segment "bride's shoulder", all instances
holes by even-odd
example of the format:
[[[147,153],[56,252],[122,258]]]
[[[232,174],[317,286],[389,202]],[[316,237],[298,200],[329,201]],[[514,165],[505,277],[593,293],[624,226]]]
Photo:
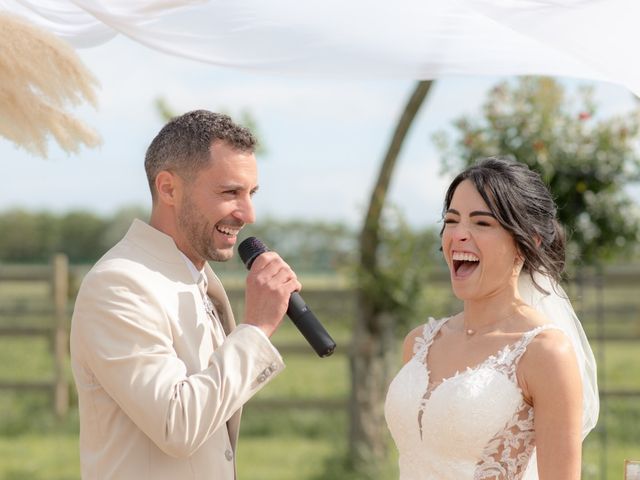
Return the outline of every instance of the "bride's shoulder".
[[[558,355],[562,355],[567,349],[571,350],[571,343],[569,338],[562,328],[558,326],[547,317],[533,309],[530,309],[525,317],[527,322],[525,330],[530,338],[530,342],[527,348],[530,357],[535,357],[539,356],[546,357]]]
[[[429,317],[427,322],[417,326],[408,333],[405,338],[405,343],[414,341],[419,338],[425,338],[431,333],[437,330],[448,318],[436,319],[432,317]]]
[[[440,327],[449,318],[436,319],[430,316],[427,322],[412,329],[405,337],[403,344],[403,358],[405,364],[416,352]]]
[[[549,362],[562,363],[565,358],[574,355],[572,343],[564,331],[551,323],[547,323],[536,328],[533,332],[533,337],[527,349],[528,357],[536,362]]]
[[[580,397],[581,383],[581,375],[576,355],[571,342],[567,335],[561,329],[549,326],[553,328],[543,326],[537,329],[520,363],[519,373],[522,383],[521,387],[525,398],[532,399],[546,397],[551,399],[550,403],[555,405],[565,397],[570,396],[575,399]]]
[[[530,340],[526,348],[526,352],[521,359],[519,370],[530,386],[537,385],[542,389],[551,381],[550,377],[556,377],[566,379],[579,379],[580,375],[574,349],[570,339],[564,331],[553,324],[546,323],[529,332]]]

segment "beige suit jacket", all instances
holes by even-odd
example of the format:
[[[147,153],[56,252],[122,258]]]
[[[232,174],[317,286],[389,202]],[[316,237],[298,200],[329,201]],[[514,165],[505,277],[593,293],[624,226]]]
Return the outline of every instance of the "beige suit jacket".
[[[202,297],[185,261],[171,238],[137,219],[124,238],[103,257],[84,278],[76,300],[72,319],[70,344],[72,369],[78,393],[80,424],[80,453],[82,477],[86,479],[129,479],[133,480],[192,479],[230,480],[235,479],[235,454],[242,406],[263,386],[284,368],[281,357],[265,335],[256,327],[245,325],[236,326],[227,297],[219,280],[207,264],[208,291],[227,336],[218,339],[203,306]]]

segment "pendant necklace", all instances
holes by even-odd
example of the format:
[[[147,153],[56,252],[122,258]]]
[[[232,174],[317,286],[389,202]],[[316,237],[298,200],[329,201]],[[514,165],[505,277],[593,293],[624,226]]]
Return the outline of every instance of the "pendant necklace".
[[[465,325],[464,331],[467,337],[471,337],[477,333],[479,329],[468,328],[467,329]],[[518,312],[512,312],[511,314],[498,322],[494,322],[494,323],[488,326],[492,327],[495,327],[497,324],[502,322],[508,320],[514,316]],[[463,320],[463,326],[464,324],[464,318]],[[487,330],[487,332],[488,332],[492,330]]]

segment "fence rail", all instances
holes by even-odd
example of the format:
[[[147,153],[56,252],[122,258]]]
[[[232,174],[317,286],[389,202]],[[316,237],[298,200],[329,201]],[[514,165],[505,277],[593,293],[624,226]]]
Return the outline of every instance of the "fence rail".
[[[53,376],[52,380],[32,381],[0,381],[0,390],[37,390],[50,392],[54,411],[58,417],[65,417],[69,407],[69,385],[66,374],[66,366],[68,355],[68,335],[67,331],[68,319],[67,304],[69,296],[69,269],[67,257],[61,253],[53,256],[50,265],[3,266],[0,270],[0,281],[27,282],[41,281],[51,284],[51,308],[45,312],[53,318],[51,326],[0,326],[0,336],[16,336],[45,337],[49,339],[53,347]],[[2,313],[6,315],[7,311],[3,309]]]
[[[50,307],[42,306],[21,305],[10,307],[0,304],[0,315],[18,318],[24,315],[46,315],[53,319],[49,325],[20,325],[0,326],[0,337],[14,336],[19,337],[47,337],[52,345],[54,371],[52,380],[21,382],[0,380],[0,390],[50,390],[52,397],[52,404],[57,415],[62,416],[67,413],[69,400],[69,386],[66,374],[66,364],[68,360],[68,302],[71,297],[69,278],[79,279],[86,270],[85,266],[69,267],[67,259],[64,255],[55,255],[49,265],[0,265],[0,282],[47,282],[50,286]],[[640,303],[631,295],[628,302],[602,305],[603,288],[631,287],[640,285],[640,270],[636,267],[614,267],[599,271],[586,269],[581,271],[569,280],[569,286],[584,297],[592,297],[590,302],[578,301],[576,307],[585,323],[585,327],[595,327],[589,336],[596,346],[601,341],[623,342],[640,340]],[[251,402],[258,408],[336,408],[346,405],[345,401],[321,400],[284,400],[258,398]],[[331,305],[325,305],[330,309],[343,309],[348,303],[352,291],[341,282],[333,286],[325,284],[317,291],[332,298]],[[603,315],[630,320],[639,326],[635,331],[623,332],[612,330],[605,332]],[[309,355],[310,351],[306,342],[275,345],[284,355]],[[640,396],[640,391],[606,388],[606,381],[600,393],[602,397],[610,398],[617,397],[626,398]],[[236,311],[242,308],[243,290],[242,282],[231,282],[228,292]],[[435,268],[431,273],[429,280],[431,287],[447,289],[449,283],[449,274]],[[345,355],[350,349],[344,341],[336,355]],[[312,295],[315,289],[305,288],[305,297]]]
[[[49,336],[49,335],[53,336],[55,329],[54,327],[26,326],[9,326],[7,327],[0,327],[0,336]]]

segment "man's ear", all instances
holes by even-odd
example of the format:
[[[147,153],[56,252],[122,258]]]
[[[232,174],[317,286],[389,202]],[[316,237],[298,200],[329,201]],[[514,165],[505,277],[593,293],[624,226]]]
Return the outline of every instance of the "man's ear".
[[[158,201],[167,205],[175,206],[181,196],[182,182],[180,177],[174,173],[167,170],[163,170],[158,173],[155,179],[155,185]]]

